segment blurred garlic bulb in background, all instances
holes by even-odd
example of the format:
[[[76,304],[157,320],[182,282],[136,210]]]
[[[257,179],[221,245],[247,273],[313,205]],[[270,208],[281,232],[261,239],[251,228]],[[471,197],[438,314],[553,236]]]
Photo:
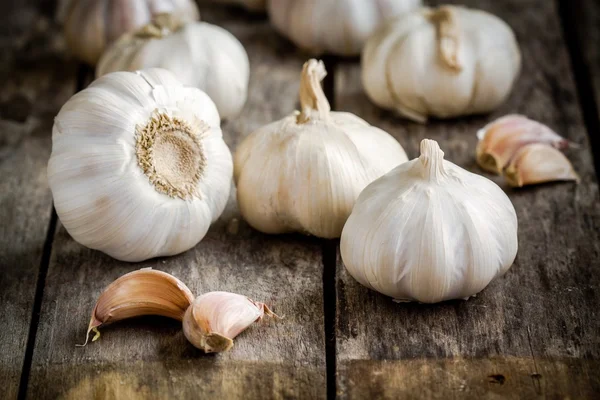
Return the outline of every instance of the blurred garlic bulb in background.
[[[520,70],[521,60],[520,51],[513,32],[505,22],[493,15],[486,12],[457,6],[442,6],[434,9],[424,8],[393,20],[381,28],[370,37],[362,53],[362,80],[367,95],[374,103],[383,108],[396,110],[400,115],[418,122],[425,122],[429,116],[444,118],[488,112],[498,107],[508,96]]]
[[[496,277],[505,273],[514,261],[517,251],[517,217],[511,201],[497,185],[484,177],[469,172],[442,158],[444,154],[435,141],[425,139],[421,143],[421,157],[401,165],[368,186],[360,195],[342,233],[340,247],[342,259],[349,273],[363,285],[399,300],[432,303],[452,299],[467,298],[481,291]]]
[[[184,25],[178,17],[170,14],[159,14],[153,21],[134,32],[127,33],[105,51],[98,64],[96,72],[97,77],[119,70],[133,71],[141,69],[156,67],[164,68],[172,72],[185,85],[199,88],[206,92],[216,105],[222,119],[237,115],[244,106],[247,96],[249,76],[249,61],[244,47],[232,34],[220,27],[203,22],[192,22]]]
[[[73,54],[78,58],[91,65],[95,65],[105,48],[123,34],[150,22],[153,16],[162,13],[172,13],[185,22],[199,20],[199,12],[194,0],[62,0],[66,2],[59,6],[59,19],[64,19],[64,30],[67,44]]]
[[[359,193],[370,182],[407,160],[406,154],[398,142],[388,134],[352,114],[343,112],[332,112],[320,84],[326,73],[323,63],[313,59],[304,64],[300,86],[300,101],[302,110],[261,128],[246,137],[237,150],[234,159],[234,177],[237,187],[237,197],[241,214],[252,227],[266,233],[302,232],[325,238],[338,237]]]
[[[266,0],[204,0],[210,3],[236,4],[240,5],[251,11],[264,11],[266,8]]]
[[[366,40],[379,25],[391,18],[401,15],[418,8],[421,4],[421,0],[293,0],[268,0],[267,7],[271,21],[277,30],[301,48],[315,54],[329,53],[337,55],[350,56],[360,54]]]
[[[178,254],[196,245],[205,235],[210,225],[222,213],[229,196],[232,172],[232,157],[222,138],[219,116],[214,104],[206,94],[198,89],[185,87],[168,71],[159,68],[135,72],[117,72],[102,77],[67,101],[54,120],[52,152],[48,166],[48,177],[57,213],[62,223],[73,238],[85,246],[102,251],[119,260],[139,261],[154,257]]]

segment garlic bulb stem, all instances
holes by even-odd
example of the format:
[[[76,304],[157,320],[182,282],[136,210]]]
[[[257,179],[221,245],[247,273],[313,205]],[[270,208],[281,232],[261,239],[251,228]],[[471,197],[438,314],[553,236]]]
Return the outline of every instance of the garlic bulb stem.
[[[157,39],[165,37],[180,30],[184,23],[182,19],[173,14],[167,13],[162,13],[155,16],[150,23],[145,25],[136,31],[134,35],[141,38],[157,38]]]
[[[421,141],[420,148],[421,155],[420,155],[419,159],[424,168],[422,170],[424,179],[437,182],[442,177],[446,175],[443,164],[444,158],[444,153],[440,148],[437,142],[433,140],[425,139]]]
[[[178,279],[171,275],[161,271],[145,268],[127,274],[117,279],[104,290],[97,301],[93,311],[86,335],[86,342],[81,346],[85,346],[88,342],[90,332],[96,332],[91,341],[95,341],[101,336],[97,328],[110,323],[129,318],[146,315],[158,315],[182,321],[185,313],[194,300],[194,296],[186,285]]]
[[[447,6],[442,6],[432,10],[428,10],[427,18],[435,25],[437,34],[439,55],[446,66],[450,69],[460,72],[463,68],[461,63],[458,59],[460,44],[460,28],[457,21],[457,18],[452,8]]]
[[[308,122],[312,118],[316,117],[323,120],[328,119],[331,108],[322,88],[321,82],[327,74],[324,64],[321,60],[312,59],[304,64],[301,76],[300,89],[299,94],[302,112],[298,115],[297,122],[301,124]]]

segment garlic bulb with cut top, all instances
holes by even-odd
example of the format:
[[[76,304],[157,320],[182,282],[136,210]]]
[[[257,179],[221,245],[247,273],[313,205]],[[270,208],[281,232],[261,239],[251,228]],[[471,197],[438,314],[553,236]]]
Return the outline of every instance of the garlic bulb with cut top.
[[[271,21],[277,30],[300,47],[314,54],[327,53],[346,56],[359,55],[362,48],[367,39],[381,24],[390,19],[416,9],[421,6],[421,0],[268,0],[267,7]]]
[[[91,65],[95,65],[106,47],[113,42],[123,34],[149,23],[154,16],[163,13],[172,13],[185,22],[199,20],[199,12],[194,0],[64,0],[60,8],[64,16],[64,29],[67,45],[77,58]]]
[[[383,108],[395,110],[402,116],[418,122],[425,122],[429,117],[446,118],[472,114],[486,113],[498,107],[508,96],[520,70],[521,55],[514,33],[508,25],[497,17],[486,12],[458,6],[441,6],[433,9],[424,8],[395,19],[381,28],[370,37],[362,53],[362,81],[367,95],[374,103]]]
[[[442,158],[444,154],[435,141],[425,139],[421,143],[421,157],[401,165],[368,186],[360,195],[342,233],[340,247],[341,255],[348,272],[360,283],[397,300],[430,303],[473,296],[482,290],[495,278],[505,273],[514,261],[517,251],[517,217],[511,201],[497,185],[486,178],[469,172]]]
[[[212,100],[200,89],[184,87],[170,72],[159,68],[134,72],[116,72],[100,78],[66,102],[55,119],[52,137],[52,152],[48,166],[48,178],[58,216],[66,229],[75,240],[88,247],[100,250],[119,260],[139,261],[154,257],[178,254],[191,248],[203,238],[209,227],[221,214],[229,196],[233,166],[230,152],[222,138],[219,115]]]
[[[296,112],[280,120],[260,128],[245,138],[238,148],[234,158],[234,177],[237,187],[237,197],[241,214],[251,226],[266,233],[302,232],[325,238],[338,237],[359,193],[370,182],[407,160],[406,154],[398,142],[388,134],[352,114],[344,112],[332,112],[320,84],[326,73],[323,63],[313,59],[304,64],[300,86],[301,112]]]
[[[179,17],[169,14],[160,14],[150,23],[133,32],[127,33],[105,51],[97,66],[96,75],[99,77],[108,73],[121,70],[130,71],[155,67],[164,68],[174,73],[184,85],[200,88],[208,94],[215,103],[221,118],[233,117],[241,111],[246,100],[249,80],[249,61],[244,47],[232,34],[220,27],[203,22],[193,22],[184,24]]]

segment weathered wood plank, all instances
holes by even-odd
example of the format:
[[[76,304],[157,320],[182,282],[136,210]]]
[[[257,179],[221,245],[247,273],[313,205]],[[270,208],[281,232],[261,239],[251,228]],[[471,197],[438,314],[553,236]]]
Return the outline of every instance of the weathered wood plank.
[[[318,240],[296,236],[268,236],[257,233],[241,220],[232,195],[227,210],[199,245],[182,255],[133,264],[116,261],[98,252],[87,249],[74,242],[62,227],[57,230],[47,280],[28,393],[28,398],[222,398],[226,399],[299,398],[325,398],[325,357],[323,327],[321,244]],[[97,297],[105,286],[122,274],[143,267],[151,267],[172,273],[186,283],[195,294],[216,290],[234,291],[266,303],[285,319],[255,324],[237,338],[231,351],[217,355],[205,355],[191,346],[184,337],[179,323],[156,317],[141,318],[103,328],[100,340],[78,349],[74,344],[82,342],[89,314]],[[249,101],[242,115],[224,126],[226,141],[233,150],[241,138],[255,128],[283,116],[296,107],[299,75],[303,59],[286,47],[263,19],[248,19],[213,10],[203,12],[203,19],[223,21],[226,17],[232,19],[222,24],[240,38],[250,55],[252,75]],[[232,230],[234,218],[239,220],[239,231]]]
[[[0,379],[3,384],[2,398],[16,398],[24,361],[43,249],[52,212],[52,201],[46,180],[46,165],[50,152],[50,140],[53,117],[64,101],[74,90],[75,66],[62,58],[62,43],[58,40],[56,28],[36,8],[6,4],[8,8],[2,18],[4,22],[0,31],[0,131],[0,222],[0,323]]]
[[[499,396],[511,398],[531,398],[544,395],[550,398],[597,398],[600,391],[600,317],[600,276],[595,272],[600,260],[600,203],[589,143],[584,129],[554,2],[542,0],[469,0],[462,3],[490,11],[505,19],[516,31],[523,52],[524,69],[509,101],[491,115],[447,121],[432,121],[427,127],[411,123],[375,107],[363,93],[358,64],[348,62],[341,65],[336,74],[336,109],[353,112],[394,135],[405,147],[410,158],[416,157],[420,140],[427,137],[438,140],[448,159],[475,173],[483,173],[475,163],[476,130],[490,120],[511,112],[519,112],[546,123],[582,147],[566,152],[583,179],[581,184],[554,184],[515,190],[507,188],[499,177],[488,176],[505,188],[517,211],[519,222],[519,252],[515,263],[505,276],[492,284],[477,297],[468,301],[453,301],[435,305],[399,304],[361,286],[349,276],[338,257],[337,304],[337,391],[340,398],[494,398]]]

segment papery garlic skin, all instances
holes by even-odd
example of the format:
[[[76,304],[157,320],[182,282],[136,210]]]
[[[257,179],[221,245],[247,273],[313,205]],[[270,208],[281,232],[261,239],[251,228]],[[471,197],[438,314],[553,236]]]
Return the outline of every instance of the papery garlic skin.
[[[565,155],[555,148],[543,143],[533,143],[522,147],[517,151],[510,164],[506,169],[505,174],[506,179],[509,184],[514,187],[518,187],[556,181],[574,181],[579,182],[580,178],[574,170],[572,165]]]
[[[361,193],[343,231],[340,246],[341,255],[348,272],[361,284],[398,300],[432,303],[453,299],[467,298],[481,291],[496,277],[505,273],[514,261],[517,251],[517,219],[514,207],[504,192],[493,182],[481,176],[469,172],[444,159],[437,142],[425,139],[421,144],[421,156],[399,166],[371,184]]]
[[[391,169],[407,160],[406,154],[398,142],[388,134],[350,113],[329,111],[329,105],[319,83],[326,73],[323,64],[312,59],[304,65],[300,90],[302,113],[295,113],[261,128],[246,137],[238,148],[234,157],[234,177],[237,187],[237,198],[241,214],[248,223],[259,231],[273,234],[291,232],[306,233],[325,238],[338,238],[358,196],[365,186]]]
[[[78,58],[91,65],[95,65],[105,48],[113,42],[123,34],[150,22],[153,17],[161,13],[172,13],[187,22],[199,20],[199,12],[194,0],[76,0],[69,2],[65,15],[64,31],[67,44],[73,54]]]
[[[381,24],[390,19],[416,9],[421,6],[421,0],[273,0],[268,0],[267,6],[271,22],[277,30],[300,47],[316,55],[327,53],[346,56],[359,55],[367,39]]]
[[[479,140],[476,150],[477,162],[483,169],[500,174],[522,147],[534,143],[544,143],[552,146],[556,148],[566,148],[569,142],[545,125],[521,115],[512,114],[500,118],[488,124],[477,132],[477,136]]]
[[[253,323],[261,319],[265,315],[272,317],[276,315],[264,304],[255,302],[245,296],[228,292],[210,292],[198,297],[188,309],[185,314],[183,321],[183,327],[186,338],[196,347],[208,353],[229,350],[233,345],[233,339]]]
[[[159,68],[135,72],[116,72],[102,77],[67,101],[55,119],[52,150],[48,166],[48,179],[57,213],[63,225],[74,239],[85,246],[102,251],[119,260],[139,261],[154,257],[178,254],[196,245],[205,235],[210,225],[222,213],[229,195],[232,172],[232,159],[227,145],[223,142],[219,115],[214,104],[206,94],[198,89],[185,87],[168,71]]]
[[[507,24],[495,16],[486,12],[457,6],[442,6],[434,9],[424,8],[393,20],[374,33],[367,42],[362,53],[362,82],[368,97],[380,107],[397,111],[402,116],[417,122],[425,122],[429,117],[446,118],[464,115],[485,113],[495,109],[507,98],[520,71],[521,57],[519,48],[513,32]]]
[[[184,85],[198,88],[206,92],[215,103],[222,118],[232,117],[239,114],[246,101],[249,81],[249,62],[247,54],[241,43],[230,33],[221,27],[202,22],[182,23],[178,17],[166,14],[155,17],[153,22],[134,32],[126,34],[106,50],[99,62],[96,71],[97,77],[116,71],[131,71],[155,67],[164,68],[172,72]]]

